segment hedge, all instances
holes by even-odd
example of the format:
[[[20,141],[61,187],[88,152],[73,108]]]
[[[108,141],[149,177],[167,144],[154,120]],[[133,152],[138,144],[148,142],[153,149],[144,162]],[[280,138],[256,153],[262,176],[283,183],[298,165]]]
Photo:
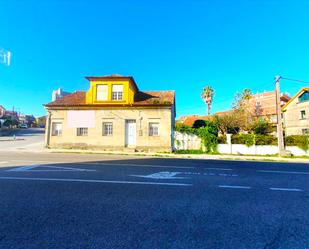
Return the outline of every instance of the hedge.
[[[292,135],[294,136],[289,136],[285,137],[285,145],[290,146],[296,146],[304,150],[305,151],[309,150],[309,136],[307,135]]]

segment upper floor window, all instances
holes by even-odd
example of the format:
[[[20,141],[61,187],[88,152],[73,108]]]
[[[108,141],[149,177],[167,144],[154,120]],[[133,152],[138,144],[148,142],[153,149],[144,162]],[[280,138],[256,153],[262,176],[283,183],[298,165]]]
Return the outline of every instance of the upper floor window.
[[[52,136],[61,136],[62,134],[62,123],[60,122],[53,122],[52,125]]]
[[[301,119],[306,119],[306,114],[305,110],[303,110],[299,113],[301,114]]]
[[[102,126],[103,130],[103,136],[112,136],[113,132],[113,123],[111,122],[103,122],[103,128]]]
[[[123,98],[123,85],[119,85],[121,84],[117,85],[112,85],[112,100],[122,100]]]
[[[77,128],[77,136],[88,136],[88,128]]]
[[[308,101],[309,101],[309,91],[305,91],[299,98],[299,102]]]
[[[108,100],[108,85],[107,85],[100,84],[96,86],[96,100],[99,101],[104,101]]]
[[[149,136],[158,136],[159,134],[159,123],[155,123],[151,122],[153,123],[149,123]]]

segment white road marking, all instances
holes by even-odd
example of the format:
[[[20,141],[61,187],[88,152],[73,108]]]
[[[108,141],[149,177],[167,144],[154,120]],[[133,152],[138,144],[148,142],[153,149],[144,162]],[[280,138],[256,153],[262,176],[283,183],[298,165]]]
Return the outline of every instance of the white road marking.
[[[244,186],[230,185],[220,185],[217,187],[221,188],[225,188],[240,189],[251,189],[251,187],[249,186]]]
[[[216,170],[229,171],[233,170],[234,169],[224,168],[205,168],[205,170]]]
[[[298,192],[302,192],[303,190],[302,189],[288,188],[270,188],[270,190],[279,191],[289,191]]]
[[[258,170],[258,172],[268,173],[272,173],[285,174],[300,174],[309,175],[309,172],[293,171],[281,171],[265,170]]]
[[[20,180],[39,181],[52,181],[71,182],[78,182],[97,183],[104,183],[123,184],[130,184],[149,185],[156,185],[175,186],[192,186],[192,184],[176,183],[168,183],[152,182],[148,182],[128,181],[118,181],[102,180],[82,179],[73,179],[53,178],[40,178],[20,177],[0,177],[0,180]]]
[[[88,165],[98,165],[115,166],[124,166],[141,167],[147,167],[164,168],[172,168],[189,169],[193,169],[196,167],[190,167],[176,166],[160,165],[142,164],[136,164],[118,163],[110,163],[92,162],[87,163],[83,162],[74,162],[75,164]]]
[[[183,173],[181,172],[157,172],[159,173],[155,173],[147,175],[129,175],[131,176],[144,178],[157,179],[184,179],[188,177],[179,177],[175,175],[177,175]]]
[[[23,166],[7,170],[6,171],[12,172],[12,171],[16,172],[17,171],[27,171],[33,169],[33,168],[41,166],[42,165],[31,165],[29,166]]]
[[[24,166],[11,169],[7,170],[7,171],[12,172],[23,172],[27,171],[36,172],[49,172],[54,171],[52,172],[60,171],[58,172],[67,171],[97,171],[95,170],[85,169],[66,167],[53,166],[39,165],[31,165],[29,166]],[[40,170],[34,169],[38,167],[39,167],[49,168],[47,169],[42,169]],[[52,170],[49,169],[50,168],[52,168]]]

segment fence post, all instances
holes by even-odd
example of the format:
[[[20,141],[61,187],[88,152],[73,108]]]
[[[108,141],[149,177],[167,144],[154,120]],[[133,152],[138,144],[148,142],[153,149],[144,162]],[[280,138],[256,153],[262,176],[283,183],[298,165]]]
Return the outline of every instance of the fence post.
[[[231,138],[232,134],[226,134],[227,142],[229,149],[229,154],[232,154],[232,145]]]

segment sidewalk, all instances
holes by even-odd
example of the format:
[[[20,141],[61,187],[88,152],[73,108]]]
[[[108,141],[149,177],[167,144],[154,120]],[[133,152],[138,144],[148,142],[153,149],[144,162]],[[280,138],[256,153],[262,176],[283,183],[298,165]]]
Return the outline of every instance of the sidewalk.
[[[270,161],[279,162],[302,163],[308,163],[309,167],[309,158],[294,157],[290,158],[283,158],[275,156],[271,156],[237,155],[220,155],[198,154],[185,154],[163,153],[136,152],[112,151],[99,151],[89,150],[67,149],[45,149],[41,152],[60,153],[70,153],[91,154],[95,154],[118,155],[142,156],[155,157],[159,157],[185,159],[213,160],[224,160],[247,161],[265,161],[272,162]]]

